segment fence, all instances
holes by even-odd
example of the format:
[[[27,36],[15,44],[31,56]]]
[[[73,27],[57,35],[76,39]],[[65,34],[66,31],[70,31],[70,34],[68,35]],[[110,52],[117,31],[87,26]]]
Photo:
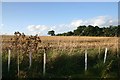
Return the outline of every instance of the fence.
[[[45,76],[46,71],[46,67],[47,63],[46,65],[47,58],[46,55],[47,57],[46,51],[44,48],[43,57],[43,69],[42,67],[43,71],[43,76]],[[88,61],[88,53],[89,55],[88,49],[83,50],[86,52],[84,52],[85,56],[84,57],[85,61],[84,59],[85,65],[84,63],[85,67],[86,68],[84,68],[86,72],[88,67],[87,65],[89,64]],[[11,57],[11,49],[8,49],[8,73],[10,70],[10,65],[11,61],[10,63]],[[32,64],[32,54],[34,53],[30,52],[29,53],[29,70],[31,68]],[[107,61],[107,56],[108,48],[105,48],[104,51],[104,57],[103,62],[105,65],[106,59]],[[19,52],[18,54],[18,58],[17,56],[18,65],[17,63],[18,68],[17,66],[18,70],[17,73],[18,71],[18,77],[19,75],[19,70],[20,72],[19,65],[20,67],[19,58]],[[98,56],[100,56],[100,50],[99,48],[99,52]]]

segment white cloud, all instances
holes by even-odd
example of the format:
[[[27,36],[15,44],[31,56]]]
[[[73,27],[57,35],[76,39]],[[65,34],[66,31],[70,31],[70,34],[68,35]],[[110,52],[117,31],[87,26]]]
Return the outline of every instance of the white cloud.
[[[29,31],[33,34],[42,34],[48,31],[49,27],[48,27],[44,25],[28,25],[27,30],[28,28],[28,32]]]
[[[55,31],[57,34],[60,33],[71,31],[75,29],[79,26],[82,25],[87,25],[85,26],[91,25],[95,26],[104,27],[112,25],[117,25],[118,23],[117,19],[113,18],[109,16],[99,16],[89,19],[85,20],[81,19],[73,20],[69,23],[65,24],[61,24],[48,26],[44,25],[29,25],[27,28],[30,33],[35,34],[47,35],[47,32],[50,30],[55,30]]]
[[[75,21],[71,22],[71,25],[76,26],[78,26],[84,23],[83,22],[82,20],[73,20]]]
[[[108,26],[113,25],[117,25],[118,22],[116,21],[118,20],[108,16],[97,16],[99,17],[95,17],[87,20],[77,19],[79,20],[73,20],[71,23],[72,27],[77,27],[81,25],[90,25],[102,27],[105,26],[105,27]]]
[[[71,30],[72,30],[69,24],[59,24],[61,25],[56,25],[54,29],[52,29],[56,31],[56,33],[60,33],[67,32]]]
[[[107,22],[107,17],[105,16],[98,16],[98,17],[91,19],[89,24],[93,25],[94,26],[102,26],[106,24]]]
[[[96,26],[100,26],[100,27],[113,25],[117,25],[117,20],[114,19],[114,18],[107,16],[98,16],[98,17],[91,19],[91,25]]]
[[[28,25],[27,28],[28,32],[29,30],[29,34],[34,34],[47,35],[48,31],[51,30],[55,30],[56,33],[61,33],[66,32],[72,30],[72,28],[68,26],[71,26],[68,24],[61,24],[59,25],[46,26],[44,25]]]
[[[28,28],[28,30],[33,31],[34,31],[38,30],[43,31],[48,29],[48,27],[44,25],[29,25]]]

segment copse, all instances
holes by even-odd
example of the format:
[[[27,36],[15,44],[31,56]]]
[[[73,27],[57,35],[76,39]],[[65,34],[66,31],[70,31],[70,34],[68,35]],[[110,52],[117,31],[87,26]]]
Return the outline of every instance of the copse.
[[[77,29],[73,30],[73,32],[71,31],[63,33],[56,34],[56,36],[104,36],[109,37],[120,36],[120,26],[115,26],[103,27],[88,25],[89,26],[82,25],[84,26],[78,26]]]

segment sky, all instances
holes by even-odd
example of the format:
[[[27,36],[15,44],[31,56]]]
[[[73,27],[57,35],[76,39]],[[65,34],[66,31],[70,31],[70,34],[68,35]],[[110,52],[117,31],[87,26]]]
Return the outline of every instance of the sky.
[[[4,2],[119,2],[119,0],[1,0]]]
[[[16,31],[24,32],[26,34],[31,35],[38,34],[42,36],[46,36],[48,31],[51,30],[55,30],[56,34],[65,32],[72,31],[78,27],[80,25],[91,25],[103,27],[104,26],[117,25],[118,9],[118,3],[116,2],[3,2],[2,5],[2,22],[1,27],[3,35],[4,34],[12,34]]]

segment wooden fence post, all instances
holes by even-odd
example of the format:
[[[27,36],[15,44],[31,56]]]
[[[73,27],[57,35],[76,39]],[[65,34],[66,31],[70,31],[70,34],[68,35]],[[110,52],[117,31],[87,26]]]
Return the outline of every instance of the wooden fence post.
[[[8,73],[10,69],[10,63],[11,51],[12,50],[8,49]]]
[[[31,67],[32,63],[32,52],[29,52],[29,69]]]
[[[45,76],[46,70],[46,52],[44,48],[43,60],[43,76]]]
[[[17,65],[18,73],[18,78],[19,76],[19,50],[17,54],[18,54],[18,58],[17,56],[18,60],[17,59],[18,62],[18,67]]]
[[[105,48],[105,52],[104,59],[104,64],[106,62],[107,54],[107,50],[109,49]]]
[[[87,69],[87,48],[85,51],[85,72]]]

